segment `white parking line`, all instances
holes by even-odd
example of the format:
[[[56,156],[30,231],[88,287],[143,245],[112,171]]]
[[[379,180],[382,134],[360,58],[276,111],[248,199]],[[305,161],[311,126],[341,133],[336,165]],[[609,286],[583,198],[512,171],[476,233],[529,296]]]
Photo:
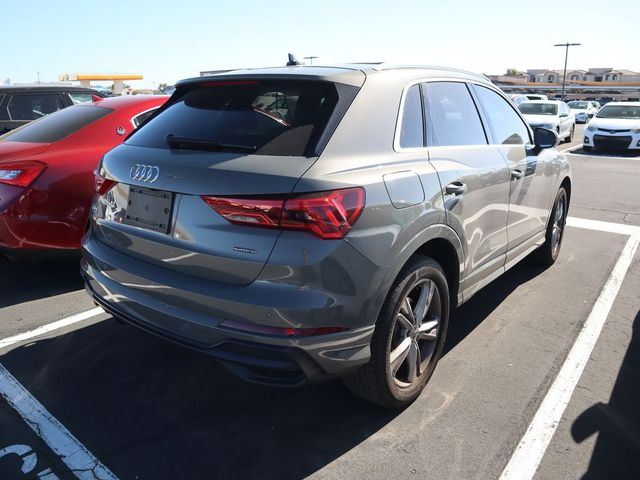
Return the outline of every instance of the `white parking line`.
[[[27,340],[73,324],[96,316],[104,312],[103,308],[97,307],[90,310],[47,324],[41,326],[33,330],[2,339],[0,339],[0,349],[4,348],[13,344]]]
[[[628,240],[612,272],[584,324],[561,369],[542,402],[533,419],[501,475],[500,480],[529,480],[533,478],[558,425],[593,350],[640,242],[640,233],[635,233]]]
[[[567,226],[613,233],[627,235],[631,235],[640,232],[640,226],[593,220],[573,217],[567,217]]]
[[[571,146],[562,150],[559,150],[559,153],[562,153],[579,148],[580,148],[580,145],[573,145],[575,146]]]
[[[56,419],[0,364],[0,395],[17,411],[30,427],[62,460],[77,478],[84,480],[117,480],[116,476],[95,457]]]

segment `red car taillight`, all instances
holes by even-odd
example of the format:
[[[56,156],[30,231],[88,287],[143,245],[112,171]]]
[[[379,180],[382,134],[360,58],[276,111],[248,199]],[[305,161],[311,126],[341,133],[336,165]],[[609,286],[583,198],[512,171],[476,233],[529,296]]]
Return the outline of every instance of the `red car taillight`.
[[[17,162],[0,163],[0,183],[27,188],[35,181],[46,168],[46,165],[40,162],[34,161],[17,161]]]
[[[94,172],[95,190],[99,195],[103,195],[106,193],[118,183],[113,180],[107,179],[103,177],[96,172]]]
[[[276,228],[307,231],[323,239],[339,239],[344,237],[355,223],[361,214],[365,204],[365,190],[359,187],[307,194],[287,199],[277,198],[258,199],[254,198],[231,198],[202,196],[203,200],[221,215],[232,223],[270,228]]]

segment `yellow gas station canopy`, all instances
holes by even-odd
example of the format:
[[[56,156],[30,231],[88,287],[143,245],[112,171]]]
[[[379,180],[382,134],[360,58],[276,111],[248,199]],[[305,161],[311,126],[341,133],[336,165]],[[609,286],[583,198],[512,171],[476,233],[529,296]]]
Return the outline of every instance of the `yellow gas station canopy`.
[[[58,76],[59,81],[114,81],[137,80],[142,80],[145,78],[140,74],[134,74],[96,73],[92,74],[86,73],[74,73],[72,74],[62,74]]]

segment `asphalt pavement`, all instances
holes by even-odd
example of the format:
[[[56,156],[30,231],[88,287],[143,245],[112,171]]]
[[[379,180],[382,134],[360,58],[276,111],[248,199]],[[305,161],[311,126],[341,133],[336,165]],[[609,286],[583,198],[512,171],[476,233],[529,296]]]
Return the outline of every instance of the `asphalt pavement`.
[[[426,391],[412,406],[400,411],[387,411],[353,397],[339,381],[295,389],[268,388],[241,382],[208,358],[170,344],[99,313],[65,323],[70,316],[96,308],[83,289],[75,258],[0,263],[0,365],[17,385],[24,387],[32,410],[47,413],[85,452],[120,479],[311,478],[379,479],[406,478],[435,479],[482,479],[499,478],[556,381],[587,319],[593,315],[640,220],[640,157],[580,153],[582,125],[578,127],[573,143],[558,146],[569,155],[575,177],[569,223],[558,263],[545,270],[526,260],[478,293],[453,314],[444,355]],[[640,293],[640,254],[635,255],[621,280],[603,328],[538,467],[535,479],[635,478],[640,467]],[[29,428],[17,406],[0,397],[0,479],[101,478],[97,470],[71,470],[64,461],[65,453],[50,446],[46,428]],[[60,328],[20,338],[15,336],[59,321]]]

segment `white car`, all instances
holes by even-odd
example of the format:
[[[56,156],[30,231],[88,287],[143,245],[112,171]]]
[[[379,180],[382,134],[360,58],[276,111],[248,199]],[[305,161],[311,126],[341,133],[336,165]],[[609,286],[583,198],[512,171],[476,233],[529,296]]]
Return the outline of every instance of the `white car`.
[[[532,128],[541,127],[556,131],[560,139],[566,141],[571,141],[575,130],[575,117],[566,103],[559,101],[545,100],[538,100],[521,103],[518,107],[525,119]]]
[[[568,102],[568,105],[575,116],[576,122],[583,123],[587,122],[597,113],[598,109],[594,102],[588,101],[580,101],[576,100]]]
[[[526,97],[530,100],[548,100],[548,96],[543,94],[525,94]]]
[[[640,150],[640,102],[610,102],[601,108],[587,126],[584,133],[583,150],[588,151],[594,148],[625,150]]]

